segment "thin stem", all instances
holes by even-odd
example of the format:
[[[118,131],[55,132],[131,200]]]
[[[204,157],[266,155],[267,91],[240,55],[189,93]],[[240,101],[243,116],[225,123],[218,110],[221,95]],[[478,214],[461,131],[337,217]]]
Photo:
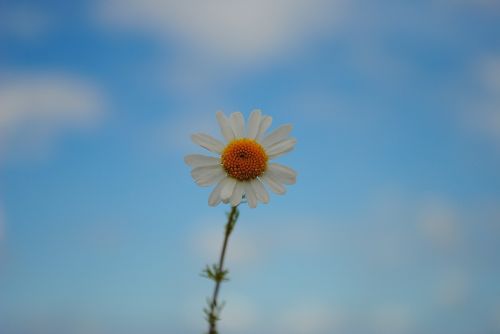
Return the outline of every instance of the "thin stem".
[[[208,334],[217,334],[217,322],[220,318],[219,317],[220,312],[223,305],[218,303],[218,297],[221,283],[227,279],[227,270],[224,270],[224,261],[228,243],[229,237],[235,225],[239,215],[239,212],[237,206],[233,206],[228,216],[228,221],[225,227],[225,234],[218,265],[214,266],[214,270],[212,272],[208,266],[205,275],[215,281],[215,285],[212,298],[209,304],[209,308],[206,312],[209,325],[209,329]]]

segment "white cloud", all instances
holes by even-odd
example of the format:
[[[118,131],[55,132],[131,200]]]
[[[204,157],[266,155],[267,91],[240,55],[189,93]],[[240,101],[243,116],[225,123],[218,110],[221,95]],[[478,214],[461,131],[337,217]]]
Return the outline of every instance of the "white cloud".
[[[37,158],[44,157],[50,150],[52,142],[67,130],[92,126],[101,118],[104,106],[104,100],[100,92],[92,85],[79,78],[62,74],[22,74],[2,73],[0,80],[0,163],[13,158]],[[2,207],[0,207],[0,244],[5,237],[5,221]]]
[[[261,244],[263,240],[258,238],[254,235],[239,233],[233,233],[230,238],[226,260],[226,265],[229,267],[237,266],[238,267],[247,267],[252,264],[258,263],[263,258],[265,245]],[[224,236],[222,226],[218,224],[208,222],[206,225],[213,228],[204,228],[197,229],[190,243],[190,249],[194,250],[195,254],[206,262],[210,263],[214,262],[219,258],[220,250]],[[216,226],[220,226],[220,228],[214,228]]]
[[[500,331],[500,303],[493,312],[493,326],[495,330]]]
[[[5,236],[5,217],[2,205],[1,206],[1,201],[0,203],[0,245],[3,240],[4,240]]]
[[[5,247],[4,242],[6,238],[6,227],[5,214],[3,209],[2,200],[0,197],[0,268],[1,270],[4,255],[5,253]]]
[[[342,333],[373,333],[402,334],[413,333],[417,324],[414,311],[409,305],[400,303],[387,303],[371,306],[364,310],[350,306],[345,304],[341,307],[328,304],[321,301],[303,300],[297,304],[289,306],[282,313],[277,315],[274,324],[270,325],[274,327],[273,333],[281,333],[300,334],[313,333],[317,334]]]
[[[256,305],[245,296],[229,294],[224,297],[226,304],[221,314],[220,331],[226,333],[247,333],[252,332],[252,329],[256,328],[258,324],[257,317]]]
[[[317,334],[324,334],[336,332],[343,326],[345,325],[346,320],[346,316],[344,312],[342,312],[320,302],[302,301],[300,304],[293,306],[283,312],[282,315],[277,317],[277,329],[275,332],[279,333],[302,334],[314,333]]]
[[[230,244],[229,260],[239,267],[246,268],[250,265],[260,265],[297,254],[315,256],[328,259],[332,256],[351,260],[378,272],[392,271],[412,263],[420,263],[424,256],[419,249],[431,246],[440,252],[459,251],[463,245],[462,222],[457,218],[462,214],[455,209],[452,202],[437,196],[418,198],[406,196],[401,192],[375,192],[373,201],[365,204],[360,215],[347,218],[331,217],[326,220],[312,215],[268,217],[262,219],[258,225],[245,225],[245,231],[237,229]],[[218,257],[222,240],[222,225],[214,219],[213,224],[209,223],[197,228],[189,247],[196,250],[195,256],[211,263]],[[206,226],[220,226],[220,229],[210,229]],[[358,229],[361,222],[365,228]]]
[[[141,31],[145,33],[168,46],[169,54],[168,61],[158,65],[156,72],[168,92],[177,97],[189,97],[182,102],[194,103],[190,97],[197,96],[196,101],[215,99],[225,92],[244,76],[264,68],[268,65],[308,51],[316,41],[337,31],[336,27],[344,16],[346,0],[216,0],[212,1],[196,0],[177,1],[173,0],[104,0],[95,2],[90,15],[101,26],[110,31]]]
[[[448,307],[459,306],[465,303],[469,293],[469,283],[468,278],[465,272],[460,270],[449,271],[444,273],[438,280],[436,285],[434,294],[437,298],[436,302],[440,305]]]
[[[481,135],[482,137],[487,138],[500,145],[500,56],[490,56],[480,59],[474,69],[473,79],[479,91],[472,94],[465,103],[465,112],[462,119],[466,129],[472,130],[473,132]]]
[[[102,116],[104,109],[104,99],[101,93],[96,87],[82,79],[66,74],[47,73],[43,74],[15,75],[4,76],[0,82],[0,157],[10,154],[28,153],[29,157],[44,155],[50,147],[51,143],[65,131],[69,129],[86,128],[93,126]]]
[[[0,266],[2,263],[2,259],[4,251],[3,246],[4,248],[5,234],[5,217],[4,212],[2,207],[2,203],[0,201]]]
[[[457,214],[454,208],[445,200],[434,198],[430,198],[423,203],[420,212],[420,216],[418,220],[418,226],[425,237],[429,240],[436,246],[443,248],[449,248],[457,245],[460,239],[460,234]]]
[[[331,225],[332,222],[317,218],[313,216],[282,216],[268,216],[259,220],[259,224],[255,224],[245,221],[244,216],[239,220],[230,240],[227,256],[227,263],[229,267],[235,266],[239,269],[254,266],[259,266],[284,256],[288,258],[291,254],[312,255],[324,254],[326,250],[332,251],[332,243],[341,243],[342,236],[334,235]],[[194,255],[208,263],[214,262],[218,258],[223,238],[223,226],[220,219],[204,217],[202,223],[196,225],[189,242],[189,248],[194,251]]]
[[[319,32],[329,32],[331,24],[341,17],[341,7],[338,1],[310,0],[257,0],[253,1],[235,0],[217,0],[213,1],[193,0],[180,1],[140,0],[111,0],[98,2],[94,12],[97,19],[109,26],[114,27],[141,29],[155,33],[183,45],[186,51],[197,53],[202,57],[219,58],[223,63],[229,61],[239,63],[250,62],[271,56],[303,43],[313,34]]]
[[[415,325],[415,320],[412,312],[408,306],[397,304],[387,304],[385,305],[379,305],[373,312],[373,328],[375,329],[374,333],[399,334],[410,333]]]

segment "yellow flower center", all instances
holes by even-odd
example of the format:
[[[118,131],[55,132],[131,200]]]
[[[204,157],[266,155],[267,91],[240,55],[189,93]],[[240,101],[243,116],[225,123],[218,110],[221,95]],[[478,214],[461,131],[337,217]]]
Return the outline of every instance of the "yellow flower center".
[[[267,167],[267,163],[268,157],[265,151],[261,145],[252,139],[243,138],[234,140],[228,144],[222,153],[221,162],[223,167],[229,176],[241,181],[246,181],[254,179],[264,173]]]

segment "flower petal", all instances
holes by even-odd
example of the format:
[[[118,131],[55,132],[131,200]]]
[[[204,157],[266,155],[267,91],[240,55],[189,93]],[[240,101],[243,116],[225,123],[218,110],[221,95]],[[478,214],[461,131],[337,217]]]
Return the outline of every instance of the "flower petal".
[[[267,156],[268,154],[269,159],[273,159],[290,151],[293,150],[294,147],[296,143],[296,139],[294,138],[290,138],[285,140],[284,140],[272,146],[270,149],[266,150]]]
[[[261,110],[257,109],[251,112],[247,126],[248,126],[246,138],[255,139],[258,133],[260,125],[261,119]]]
[[[225,183],[228,178],[226,177],[221,180],[214,189],[209,196],[208,203],[210,206],[214,206],[218,205],[221,201],[220,192]]]
[[[221,197],[223,201],[228,200],[229,200],[233,192],[237,182],[236,179],[228,177],[228,181],[226,181],[221,191]]]
[[[222,134],[228,143],[234,139],[234,134],[232,129],[230,123],[229,119],[220,111],[216,112],[216,117],[219,124],[220,128]]]
[[[252,208],[256,208],[257,204],[257,197],[253,188],[250,183],[251,182],[244,182],[243,185],[244,185],[245,193],[249,207]]]
[[[268,203],[269,201],[269,195],[267,191],[261,181],[257,179],[253,179],[255,180],[250,181],[252,187],[256,194],[257,199],[263,203]]]
[[[207,166],[211,166],[218,165],[220,164],[220,160],[219,158],[207,156],[199,154],[193,154],[191,155],[186,155],[184,159],[185,163],[189,165],[194,168],[196,167]]]
[[[268,173],[272,174],[273,178],[277,180],[278,182],[291,185],[296,183],[296,177],[297,173],[292,169],[283,165],[275,163],[272,163],[268,165]]]
[[[221,166],[204,166],[195,168],[191,172],[191,174],[197,184],[201,186],[207,186],[219,181],[225,176],[225,172]]]
[[[196,179],[200,177],[203,177],[207,175],[212,174],[215,172],[222,171],[222,167],[220,166],[200,166],[202,167],[197,167],[191,170],[191,175]]]
[[[243,195],[244,191],[244,187],[242,183],[241,182],[237,182],[235,186],[232,194],[230,200],[231,206],[237,206],[241,202]]]
[[[286,191],[285,187],[281,184],[274,178],[268,173],[267,173],[259,177],[270,187],[270,189],[275,193],[281,195],[285,193]]]
[[[286,138],[292,129],[292,125],[288,124],[286,124],[276,129],[263,139],[261,143],[264,147],[266,150],[274,144]]]
[[[204,148],[215,153],[221,153],[223,150],[225,146],[223,143],[209,135],[201,133],[196,133],[191,136],[192,141]]]
[[[256,140],[259,141],[270,126],[271,126],[272,122],[272,117],[268,116],[263,116],[262,115],[258,133],[256,137]]]
[[[235,112],[230,115],[230,121],[233,132],[235,136],[235,138],[240,138],[244,137],[244,120],[243,116],[241,112]]]

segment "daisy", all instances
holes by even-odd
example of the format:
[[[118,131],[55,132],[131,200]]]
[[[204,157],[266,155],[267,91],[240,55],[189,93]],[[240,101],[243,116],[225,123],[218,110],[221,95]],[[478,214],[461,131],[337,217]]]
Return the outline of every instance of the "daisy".
[[[293,127],[288,124],[282,126],[265,136],[266,131],[272,123],[272,117],[262,114],[260,110],[255,110],[250,114],[246,128],[244,118],[241,112],[234,112],[227,118],[220,110],[216,115],[225,144],[209,135],[200,133],[192,135],[192,141],[218,156],[209,156],[197,154],[185,156],[185,162],[193,168],[191,174],[196,183],[201,186],[216,185],[209,197],[208,202],[210,206],[217,206],[220,202],[230,203],[232,207],[239,205],[243,198],[247,200],[249,207],[255,208],[258,202],[269,203],[269,195],[264,185],[268,186],[274,193],[281,195],[285,193],[285,184],[294,184],[296,180],[296,172],[290,168],[270,161],[292,150],[297,142],[295,138],[287,137]]]

